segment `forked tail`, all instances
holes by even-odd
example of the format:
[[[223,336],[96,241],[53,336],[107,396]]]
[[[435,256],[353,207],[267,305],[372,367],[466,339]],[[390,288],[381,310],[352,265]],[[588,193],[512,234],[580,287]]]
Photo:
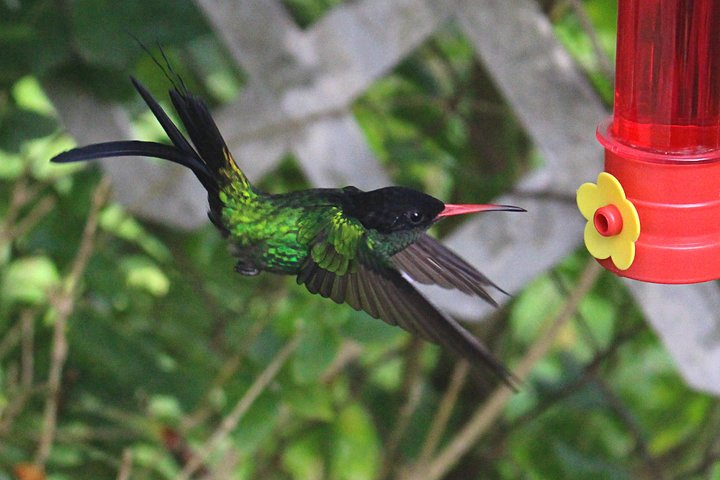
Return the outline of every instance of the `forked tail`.
[[[171,141],[172,145],[143,141],[117,141],[94,144],[66,151],[52,158],[51,162],[64,163],[123,156],[143,156],[163,159],[185,166],[192,171],[208,192],[208,199],[210,208],[209,217],[217,227],[226,232],[222,219],[223,202],[220,193],[231,187],[234,195],[255,196],[255,191],[242,171],[238,168],[227,147],[224,140],[205,103],[182,86],[171,89],[169,93],[172,102],[189,137],[189,142],[158,103],[140,82],[131,77],[131,81],[154,115]]]

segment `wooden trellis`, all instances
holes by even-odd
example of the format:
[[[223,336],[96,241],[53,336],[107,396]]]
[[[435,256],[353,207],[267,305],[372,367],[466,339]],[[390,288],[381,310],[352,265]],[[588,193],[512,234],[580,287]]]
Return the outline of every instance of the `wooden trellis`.
[[[601,149],[593,137],[596,124],[609,114],[554,36],[552,26],[533,0],[360,0],[339,5],[307,30],[300,30],[277,0],[195,0],[240,67],[248,74],[248,84],[237,101],[214,114],[235,156],[252,179],[270,171],[287,151],[294,153],[308,179],[317,186],[357,185],[362,188],[373,188],[391,183],[368,147],[349,107],[355,99],[447,22],[455,21],[476,51],[545,160],[545,166],[522,179],[515,187],[516,194],[503,196],[498,202],[524,205],[530,213],[522,216],[498,215],[479,216],[446,238],[448,244],[509,290],[518,291],[532,279],[553,266],[581,244],[583,222],[572,200],[578,185],[595,178],[601,167]],[[693,387],[720,394],[720,296],[714,283],[686,286],[665,286],[629,281],[625,282]],[[107,162],[103,167],[112,178],[120,200],[144,216],[182,227],[191,227],[206,221],[204,192],[189,172],[146,162],[134,162],[131,170],[121,162]],[[48,81],[47,89],[69,131],[83,144],[111,139],[131,138],[127,115],[117,106],[99,105],[97,99]],[[467,298],[434,291],[432,297],[443,309],[467,319],[479,319],[489,312],[488,308]]]

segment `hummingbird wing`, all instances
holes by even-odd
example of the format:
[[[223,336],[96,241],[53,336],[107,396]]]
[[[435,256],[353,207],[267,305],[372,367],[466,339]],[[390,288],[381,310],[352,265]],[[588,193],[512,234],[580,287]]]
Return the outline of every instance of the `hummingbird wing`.
[[[466,294],[478,296],[492,305],[497,307],[497,303],[488,293],[487,288],[491,287],[503,293],[508,294],[488,278],[452,251],[427,234],[423,234],[416,242],[391,257],[391,261],[396,268],[410,276],[413,280],[422,284],[435,285],[448,289],[456,289]]]
[[[342,214],[337,214],[331,228],[326,228],[317,235],[311,244],[309,256],[297,277],[297,283],[305,285],[310,292],[331,299],[337,303],[346,303],[356,310],[363,310],[373,317],[399,327],[426,340],[452,350],[474,365],[484,365],[513,389],[513,377],[510,371],[492,355],[490,351],[456,321],[438,310],[410,283],[404,274],[396,269],[393,264],[384,262],[375,255],[368,246],[361,226],[355,225],[346,217],[342,219],[342,227],[338,227]],[[355,240],[347,240],[354,234],[348,234],[347,229],[358,230]],[[344,235],[334,234],[338,229],[346,229]],[[346,244],[337,243],[339,236]]]

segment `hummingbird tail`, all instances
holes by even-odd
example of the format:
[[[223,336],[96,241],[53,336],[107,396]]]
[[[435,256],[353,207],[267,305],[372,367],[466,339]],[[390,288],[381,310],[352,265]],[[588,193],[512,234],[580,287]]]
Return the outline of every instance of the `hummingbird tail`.
[[[222,223],[222,211],[224,204],[221,198],[221,191],[232,190],[232,195],[249,199],[257,195],[255,190],[233,159],[217,126],[204,102],[185,89],[184,85],[176,86],[170,92],[171,100],[190,138],[189,142],[160,105],[140,82],[131,77],[132,83],[152,112],[172,142],[172,146],[153,142],[137,141],[118,141],[95,144],[66,151],[54,157],[51,162],[64,163],[125,156],[143,156],[163,159],[185,166],[192,171],[208,192],[208,199],[210,207],[209,217],[214,224],[224,232],[228,232]]]

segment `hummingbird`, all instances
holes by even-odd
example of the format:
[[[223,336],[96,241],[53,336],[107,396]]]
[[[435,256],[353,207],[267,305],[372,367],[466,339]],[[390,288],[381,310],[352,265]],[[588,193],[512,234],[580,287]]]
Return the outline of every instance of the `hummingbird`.
[[[77,162],[110,157],[141,156],[163,159],[189,168],[207,191],[210,220],[228,241],[236,261],[235,271],[250,276],[263,272],[292,275],[311,292],[366,313],[452,351],[475,366],[482,365],[512,388],[513,375],[482,343],[455,320],[437,309],[412,284],[431,284],[476,296],[495,306],[496,302],[489,293],[489,288],[508,294],[462,258],[425,232],[436,222],[448,216],[489,211],[526,211],[516,206],[484,204],[449,204],[416,190],[395,185],[366,192],[351,185],[341,188],[316,188],[280,194],[267,193],[255,187],[237,165],[204,101],[189,91],[181,81],[169,90],[170,99],[189,138],[183,134],[145,87],[132,76],[130,80],[169,138],[172,145],[146,141],[112,141],[75,148],[59,154],[50,160],[57,163]]]

